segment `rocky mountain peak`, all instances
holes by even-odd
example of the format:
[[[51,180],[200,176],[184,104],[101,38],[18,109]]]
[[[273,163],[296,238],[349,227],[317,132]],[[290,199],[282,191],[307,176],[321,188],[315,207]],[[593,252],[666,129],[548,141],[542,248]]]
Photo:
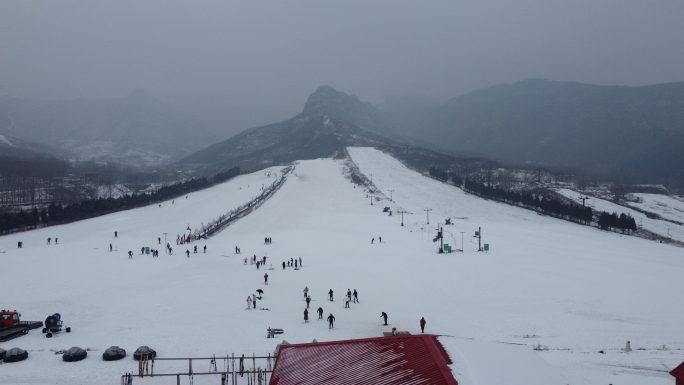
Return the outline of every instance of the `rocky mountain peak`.
[[[302,112],[303,115],[327,115],[330,117],[351,123],[359,127],[375,131],[384,131],[388,125],[387,120],[383,114],[370,103],[361,101],[354,95],[348,95],[329,86],[325,85],[320,87],[313,93],[309,97]]]
[[[346,114],[355,111],[360,111],[366,108],[374,108],[368,103],[363,103],[354,95],[350,95],[340,92],[329,86],[325,85],[320,87],[313,93],[309,97],[303,109],[303,113],[328,114],[338,117],[340,112]]]

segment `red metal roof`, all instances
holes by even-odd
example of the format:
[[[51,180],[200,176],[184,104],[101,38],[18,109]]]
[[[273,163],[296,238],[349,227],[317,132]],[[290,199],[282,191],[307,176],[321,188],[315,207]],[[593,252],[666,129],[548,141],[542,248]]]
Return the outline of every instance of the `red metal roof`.
[[[684,363],[683,361],[680,365],[671,371],[669,373],[674,377],[679,380],[684,379]]]
[[[445,350],[434,335],[412,335],[301,344],[281,345],[269,385],[312,384],[332,384],[415,385],[421,384],[440,385],[458,385],[448,366],[451,362]]]

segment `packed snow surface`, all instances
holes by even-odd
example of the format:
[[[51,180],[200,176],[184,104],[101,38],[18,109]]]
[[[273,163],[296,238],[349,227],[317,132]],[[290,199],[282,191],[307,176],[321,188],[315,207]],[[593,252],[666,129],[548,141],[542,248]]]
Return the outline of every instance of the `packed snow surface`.
[[[0,345],[4,350],[16,346],[30,351],[27,361],[0,366],[0,384],[116,384],[125,372],[137,373],[137,363],[130,358],[106,363],[99,357],[112,344],[125,348],[130,356],[139,345],[149,345],[162,357],[206,357],[230,354],[265,355],[284,339],[292,343],[374,337],[393,327],[419,334],[419,318],[427,319],[426,332],[490,341],[522,343],[557,371],[572,384],[672,384],[668,371],[684,360],[683,298],[684,252],[679,248],[583,226],[465,194],[461,190],[415,173],[381,151],[357,147],[349,152],[361,171],[372,179],[374,184],[394,200],[371,203],[364,190],[343,177],[344,162],[327,159],[300,161],[282,188],[260,208],[208,240],[177,246],[174,238],[247,201],[275,180],[272,169],[236,178],[220,185],[157,205],[0,238],[2,290],[0,308],[18,309],[24,320],[40,320],[57,311],[73,332],[56,334],[49,340],[38,330]],[[444,227],[445,241],[464,253],[437,254],[436,226],[450,216],[456,224]],[[74,346],[92,349],[84,361],[65,364],[54,351]],[[156,361],[155,373],[187,371],[187,365]],[[360,302],[345,310],[342,299],[348,288],[358,290]],[[246,297],[260,288],[265,292],[256,309],[246,310]],[[317,307],[337,318],[335,330],[315,318]],[[477,252],[477,240],[471,236],[481,226],[483,242],[492,245],[488,254]],[[267,272],[242,261],[252,256],[267,257]],[[305,285],[312,298],[308,324],[303,322]],[[170,384],[175,378],[134,379],[137,384]],[[304,265],[300,270],[282,267],[282,261],[301,257]],[[157,240],[166,233],[174,254],[166,255]],[[139,254],[143,245],[161,249],[159,258]],[[280,338],[266,339],[267,327],[285,329]],[[217,383],[217,376],[195,377],[194,384]],[[388,313],[390,326],[381,325],[380,312]],[[635,351],[626,354],[621,350],[629,339]],[[328,290],[333,289],[335,302],[327,301]],[[393,216],[382,212],[384,205],[392,208]],[[400,210],[408,211],[402,228]],[[209,369],[205,360],[195,370]],[[271,237],[273,244],[264,245],[264,237]],[[16,249],[17,241],[24,241],[24,248]],[[539,343],[542,352],[530,349]],[[200,253],[191,253],[196,244]]]
[[[504,343],[486,342],[469,339],[445,336],[441,336],[437,338],[449,355],[452,361],[450,368],[459,385],[502,384],[529,384],[552,385],[566,385],[567,381],[558,375],[557,371],[544,361],[531,349],[526,345]]]

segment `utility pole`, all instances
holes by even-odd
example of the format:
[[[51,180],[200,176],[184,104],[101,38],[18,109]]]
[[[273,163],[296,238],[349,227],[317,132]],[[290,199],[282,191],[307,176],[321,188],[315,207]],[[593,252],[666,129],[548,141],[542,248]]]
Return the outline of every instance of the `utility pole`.
[[[430,211],[432,211],[432,209],[424,209],[426,210],[422,210],[428,213],[428,226],[430,223]]]
[[[461,232],[462,236],[462,248],[461,250],[463,254],[464,252],[464,233],[463,231]]]
[[[404,226],[403,218],[403,214],[406,212],[402,210],[403,211],[399,211],[400,214],[401,212],[402,218],[401,226]]]
[[[425,209],[423,210],[427,212],[427,224],[429,224],[429,212],[433,210],[431,209],[427,208],[429,209]]]
[[[579,200],[582,200],[583,206],[584,208],[585,206],[585,200],[587,200],[591,198],[587,196],[582,197],[584,196],[580,195]]]
[[[478,239],[478,251],[484,251],[482,250],[481,241],[481,227],[478,227],[478,231],[476,233],[475,237],[479,238]]]
[[[389,200],[393,202],[393,191],[395,190],[389,190],[389,191],[391,195],[391,199]]]
[[[443,229],[441,226],[440,228],[438,223],[438,228],[440,241],[440,246],[439,253],[444,253],[443,244]]]
[[[168,247],[166,245],[168,245],[167,240],[167,234],[169,234],[165,232],[164,235],[165,235],[165,248],[167,255],[168,253]]]
[[[372,180],[373,174],[370,174],[370,181],[372,185]]]
[[[373,196],[372,195],[368,195],[370,196],[370,205],[373,205]]]

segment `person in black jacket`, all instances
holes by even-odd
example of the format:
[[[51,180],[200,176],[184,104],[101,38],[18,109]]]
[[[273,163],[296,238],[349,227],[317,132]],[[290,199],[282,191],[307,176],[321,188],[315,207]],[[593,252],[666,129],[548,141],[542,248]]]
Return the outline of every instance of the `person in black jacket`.
[[[317,310],[318,315],[318,319],[321,320],[322,320],[323,311],[322,307],[319,307]]]
[[[328,293],[329,295],[329,300],[332,301],[333,301],[333,291],[331,288]]]
[[[384,325],[388,325],[387,322],[388,316],[385,312],[381,312],[381,316],[379,317],[384,318]]]
[[[327,319],[329,323],[329,329],[332,329],[334,326],[335,317],[334,317],[331,312],[330,314],[327,318]]]

